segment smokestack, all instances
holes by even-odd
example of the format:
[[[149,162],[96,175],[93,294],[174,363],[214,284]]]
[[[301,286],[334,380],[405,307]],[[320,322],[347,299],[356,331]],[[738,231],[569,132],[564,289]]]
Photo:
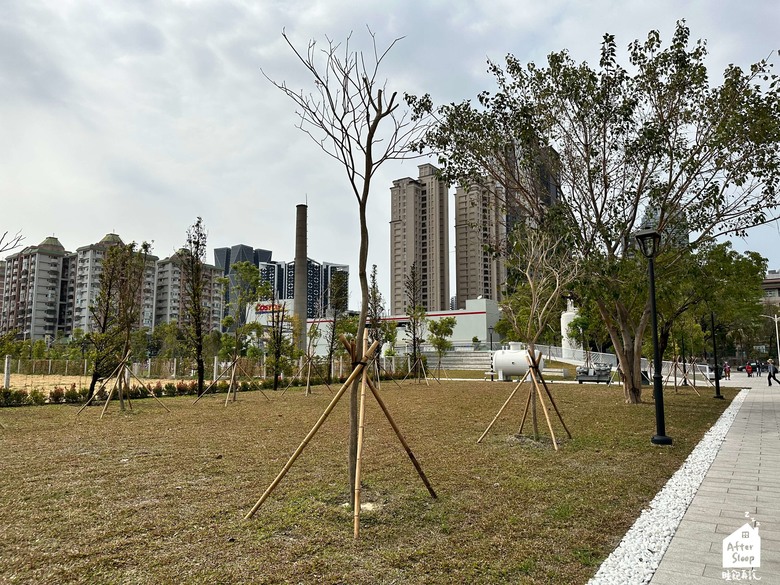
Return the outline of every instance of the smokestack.
[[[294,299],[293,312],[298,318],[299,322],[298,337],[299,341],[298,348],[302,351],[306,351],[307,299],[308,280],[307,273],[307,205],[300,204],[296,206],[296,235],[295,244]]]

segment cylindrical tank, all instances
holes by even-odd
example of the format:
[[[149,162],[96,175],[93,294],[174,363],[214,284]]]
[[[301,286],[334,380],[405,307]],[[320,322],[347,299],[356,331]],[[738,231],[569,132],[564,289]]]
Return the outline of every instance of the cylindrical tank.
[[[498,380],[506,381],[512,379],[512,376],[524,376],[529,367],[528,352],[523,343],[509,342],[509,349],[503,349],[495,352],[493,356],[493,369],[498,375]],[[544,362],[541,352],[537,350],[535,355],[539,360],[539,365],[543,370]]]
[[[575,357],[575,350],[581,349],[580,344],[577,340],[569,337],[568,330],[569,325],[574,319],[578,315],[578,311],[574,307],[570,298],[567,303],[567,310],[561,314],[562,357],[565,358],[571,359]]]

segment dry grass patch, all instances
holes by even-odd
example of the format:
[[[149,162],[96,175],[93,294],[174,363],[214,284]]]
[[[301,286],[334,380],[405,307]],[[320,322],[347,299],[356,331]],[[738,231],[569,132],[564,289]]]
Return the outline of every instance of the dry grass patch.
[[[650,445],[655,419],[652,404],[626,406],[618,386],[555,384],[553,391],[574,438],[558,451],[514,439],[523,401],[519,394],[481,445],[475,442],[514,386],[473,380],[465,382],[382,384],[383,395],[440,498],[432,501],[375,402],[367,407],[363,500],[375,506],[363,513],[361,539],[353,541],[346,483],[347,401],[345,397],[275,492],[251,521],[242,520],[325,408],[332,395],[322,386],[306,398],[300,388],[270,395],[270,403],[258,392],[240,393],[238,402],[225,408],[218,395],[206,397],[193,407],[191,397],[165,398],[170,415],[151,399],[134,402],[134,410],[122,415],[114,402],[102,421],[95,406],[76,416],[76,405],[0,409],[1,463],[0,494],[4,531],[0,544],[0,583],[584,583],[654,495],[729,403],[689,393],[666,394],[667,430],[676,443],[669,449]]]

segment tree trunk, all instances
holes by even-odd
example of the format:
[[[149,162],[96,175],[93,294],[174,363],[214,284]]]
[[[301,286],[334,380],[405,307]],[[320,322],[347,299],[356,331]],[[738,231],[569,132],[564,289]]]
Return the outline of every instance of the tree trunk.
[[[649,317],[649,308],[646,307],[638,324],[634,327],[630,321],[629,312],[618,300],[615,313],[618,318],[614,321],[605,304],[601,302],[597,303],[600,314],[605,323],[618,359],[620,371],[622,372],[622,380],[626,402],[630,404],[638,404],[642,402],[641,356],[642,340]]]
[[[97,369],[95,369],[92,374],[91,380],[88,392],[86,397],[86,401],[89,401],[92,397],[94,395],[95,387],[99,379],[99,375]]]
[[[368,192],[368,184],[364,184],[364,195],[359,205],[360,225],[359,280],[361,291],[361,305],[357,331],[353,367],[363,359],[363,338],[365,334],[365,325],[367,316],[369,293],[367,270],[367,260],[369,244],[369,238],[366,217],[366,204]],[[360,381],[356,379],[350,390],[350,426],[349,463],[349,479],[350,507],[354,510],[355,502],[354,493],[355,489],[358,437],[358,404]]]
[[[203,355],[202,329],[196,325],[196,339],[195,343],[196,357],[198,381],[198,397],[202,394],[204,386],[205,374],[205,367]]]

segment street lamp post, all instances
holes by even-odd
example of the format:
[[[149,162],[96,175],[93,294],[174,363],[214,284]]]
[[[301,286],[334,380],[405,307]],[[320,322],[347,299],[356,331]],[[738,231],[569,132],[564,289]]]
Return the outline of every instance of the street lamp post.
[[[491,325],[488,329],[489,333],[490,345],[490,382],[494,381],[494,373],[493,350],[493,333],[494,329]]]
[[[716,394],[712,398],[719,399],[724,399],[724,398],[720,391],[720,381],[718,364],[717,349],[715,333],[715,329],[714,312],[711,312],[711,328],[713,340],[713,354],[715,377],[715,386]]]
[[[672,445],[672,438],[666,436],[665,425],[662,380],[661,369],[662,365],[658,340],[658,331],[655,286],[654,259],[658,252],[661,236],[655,229],[644,229],[634,234],[642,253],[648,260],[649,285],[652,335],[654,359],[653,392],[655,405],[656,423],[656,433],[651,439],[652,443],[658,445]]]
[[[777,353],[778,362],[780,363],[780,335],[778,335],[778,321],[780,320],[780,316],[776,314],[774,316],[762,315],[762,316],[770,319],[774,321],[776,333]]]

